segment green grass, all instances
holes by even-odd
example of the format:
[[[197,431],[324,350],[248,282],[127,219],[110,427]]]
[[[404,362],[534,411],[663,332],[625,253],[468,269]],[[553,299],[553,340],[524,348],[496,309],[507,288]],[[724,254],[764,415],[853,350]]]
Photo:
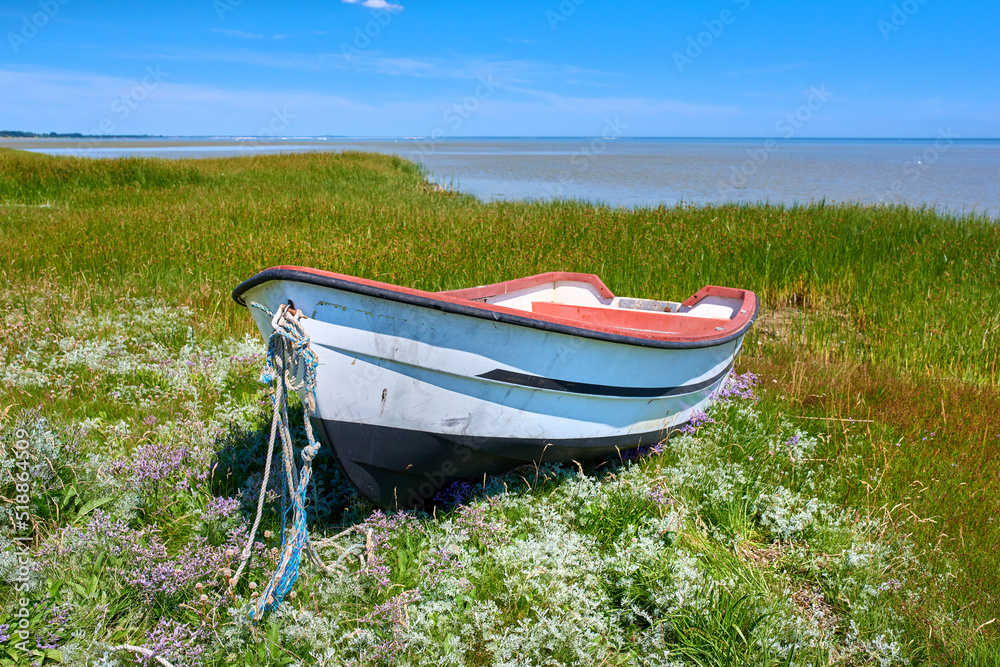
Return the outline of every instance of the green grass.
[[[1000,659],[998,644],[1000,573],[1000,476],[1000,227],[993,221],[904,208],[818,205],[797,207],[723,206],[623,210],[574,202],[490,204],[430,187],[419,167],[397,158],[359,153],[290,155],[201,160],[55,158],[0,148],[0,268],[7,282],[0,350],[8,381],[0,389],[0,410],[8,422],[34,408],[64,425],[90,424],[84,451],[98,443],[114,457],[167,437],[158,425],[201,420],[225,429],[231,405],[254,406],[229,438],[228,477],[211,482],[217,495],[231,496],[255,474],[251,459],[263,453],[255,420],[263,413],[251,363],[234,366],[221,385],[209,370],[190,372],[179,385],[153,366],[93,367],[66,357],[65,344],[119,347],[125,359],[163,359],[169,369],[236,348],[225,340],[253,332],[249,316],[228,297],[235,284],[269,265],[299,264],[431,290],[453,289],[557,269],[597,273],[617,295],[682,299],[707,283],[753,289],[762,299],[762,316],[747,342],[742,364],[763,376],[762,410],[777,430],[780,417],[822,436],[817,458],[852,465],[816,495],[866,513],[881,511],[897,534],[911,536],[923,567],[909,579],[921,594],[884,603],[904,616],[913,659],[924,664],[983,664]],[[689,548],[708,550],[717,580],[740,580],[740,594],[706,589],[722,616],[678,619],[670,635],[690,662],[708,664],[713,641],[748,656],[739,636],[764,622],[772,590],[745,561],[777,548],[782,572],[835,608],[845,589],[835,572],[780,549],[782,537],[742,498],[716,504],[693,497],[713,538],[695,537]],[[36,510],[40,535],[87,523],[99,484],[82,451],[73,455]],[[571,532],[608,550],[659,511],[639,490],[615,485],[603,505],[579,512]],[[218,529],[190,518],[208,496],[159,491],[166,507],[141,507],[133,522],[159,521],[169,545],[182,545],[200,531],[218,542]],[[511,589],[503,564],[486,564],[495,574],[474,583],[479,601],[502,601],[510,624],[556,612],[531,586]],[[135,614],[131,594],[106,600],[118,628],[109,638],[140,641],[154,614]],[[397,543],[393,552],[406,560],[392,565],[400,590],[410,590],[425,574],[427,545]],[[360,521],[366,510],[341,492],[320,514],[329,526]],[[767,432],[744,427],[740,455],[760,457],[770,445]],[[763,478],[746,481],[750,496],[780,482],[804,494],[803,480]],[[163,308],[164,325],[125,319],[143,303]],[[662,564],[635,573],[650,588],[675,576]],[[608,598],[643,605],[642,591],[616,582]],[[535,509],[517,504],[503,509],[506,522],[522,527]],[[85,593],[92,577],[108,578],[106,562],[75,572]],[[192,460],[207,461],[222,441],[206,437]],[[31,371],[45,374],[48,383],[15,383],[10,376]],[[358,618],[389,600],[360,597]],[[750,545],[742,552],[717,546],[738,536]],[[802,537],[844,551],[829,534]],[[484,635],[478,656],[501,655]],[[120,401],[108,397],[120,385],[128,388]],[[251,651],[269,650],[265,633]],[[328,488],[340,489],[333,465]]]

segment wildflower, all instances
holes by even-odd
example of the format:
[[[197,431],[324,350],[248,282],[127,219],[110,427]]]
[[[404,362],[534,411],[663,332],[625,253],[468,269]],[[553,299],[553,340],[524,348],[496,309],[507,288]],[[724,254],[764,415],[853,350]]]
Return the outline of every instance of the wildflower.
[[[670,502],[665,492],[662,488],[657,487],[649,492],[649,499],[655,503],[659,505],[664,505]]]
[[[202,594],[201,596],[200,594],[199,601],[203,603],[204,603],[208,601],[208,597],[206,594]]]
[[[258,587],[257,586],[255,582],[250,582],[248,586],[249,586],[250,590],[254,590]]]
[[[736,399],[747,399],[753,401],[757,399],[754,389],[760,380],[752,371],[741,375],[730,375],[720,389],[713,394],[712,398],[717,401],[724,402]]]
[[[113,461],[108,469],[114,476],[121,476],[132,490],[150,492],[156,490],[162,481],[173,478],[186,481],[195,471],[188,463],[190,451],[187,447],[165,447],[160,443],[149,442],[139,446],[130,458]]]
[[[227,518],[236,512],[240,506],[240,500],[237,498],[216,497],[211,500],[201,512],[202,518],[208,521]]]
[[[714,423],[715,420],[702,411],[698,410],[694,410],[688,423],[679,429],[680,432],[687,434],[695,434],[700,426],[712,423]]]
[[[163,617],[153,631],[147,633],[147,643],[143,646],[157,655],[162,656],[173,664],[200,664],[199,656],[204,652],[204,647],[201,642],[203,630],[199,628],[193,629],[183,623],[171,620]]]

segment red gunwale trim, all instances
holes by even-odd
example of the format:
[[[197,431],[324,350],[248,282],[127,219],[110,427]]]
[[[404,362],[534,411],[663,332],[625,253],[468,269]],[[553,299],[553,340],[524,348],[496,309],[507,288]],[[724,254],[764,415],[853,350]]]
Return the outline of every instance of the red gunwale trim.
[[[596,275],[564,272],[551,272],[479,287],[435,293],[313,268],[290,265],[280,265],[261,272],[238,286],[233,294],[234,300],[243,305],[242,292],[266,280],[264,274],[276,271],[289,271],[337,280],[417,298],[457,306],[466,311],[470,310],[507,315],[520,320],[543,322],[563,328],[578,329],[582,332],[596,332],[607,335],[635,339],[669,343],[710,345],[722,339],[730,339],[738,332],[745,333],[755,318],[757,309],[757,296],[749,290],[712,286],[706,286],[683,302],[684,306],[692,306],[708,296],[742,299],[741,306],[724,330],[697,335],[652,332],[571,320],[470,300],[509,292],[554,280],[567,280],[587,282],[593,285],[605,296],[614,298],[613,294]]]

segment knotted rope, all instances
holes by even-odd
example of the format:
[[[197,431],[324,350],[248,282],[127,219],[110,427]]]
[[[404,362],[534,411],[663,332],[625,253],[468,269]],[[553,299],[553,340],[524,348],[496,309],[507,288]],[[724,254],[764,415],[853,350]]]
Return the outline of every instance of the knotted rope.
[[[251,620],[258,621],[279,604],[295,583],[303,550],[322,570],[327,569],[310,545],[306,522],[305,497],[312,470],[312,462],[320,447],[313,434],[310,418],[316,411],[316,371],[319,360],[310,345],[310,338],[301,325],[303,313],[283,303],[275,313],[256,302],[249,305],[271,315],[272,333],[269,338],[267,355],[260,382],[274,385],[272,396],[273,414],[266,462],[255,519],[241,557],[241,562],[229,584],[234,589],[249,560],[261,517],[270,474],[276,435],[281,437],[286,483],[285,496],[289,501],[293,517],[291,531],[286,535],[285,528],[287,509],[282,516],[282,546],[277,568],[271,580],[254,602],[250,612]],[[302,468],[298,470],[293,457],[293,440],[289,429],[288,394],[303,389],[303,414],[307,445],[301,452]]]

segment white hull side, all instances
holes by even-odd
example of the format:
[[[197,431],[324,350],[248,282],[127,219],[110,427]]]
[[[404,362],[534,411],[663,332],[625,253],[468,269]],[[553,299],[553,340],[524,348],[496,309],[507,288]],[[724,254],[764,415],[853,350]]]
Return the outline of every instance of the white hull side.
[[[247,291],[246,303],[255,301],[273,310],[289,299],[310,318],[303,322],[318,356],[318,418],[329,421],[348,422],[448,436],[537,440],[596,439],[663,432],[690,419],[692,411],[706,408],[709,398],[731,367],[742,339],[708,347],[681,349],[646,347],[610,342],[456,314],[327,287],[293,282],[269,282]],[[477,377],[495,371],[574,384],[571,390],[532,386]],[[256,308],[249,309],[265,338],[271,334],[269,318]]]

